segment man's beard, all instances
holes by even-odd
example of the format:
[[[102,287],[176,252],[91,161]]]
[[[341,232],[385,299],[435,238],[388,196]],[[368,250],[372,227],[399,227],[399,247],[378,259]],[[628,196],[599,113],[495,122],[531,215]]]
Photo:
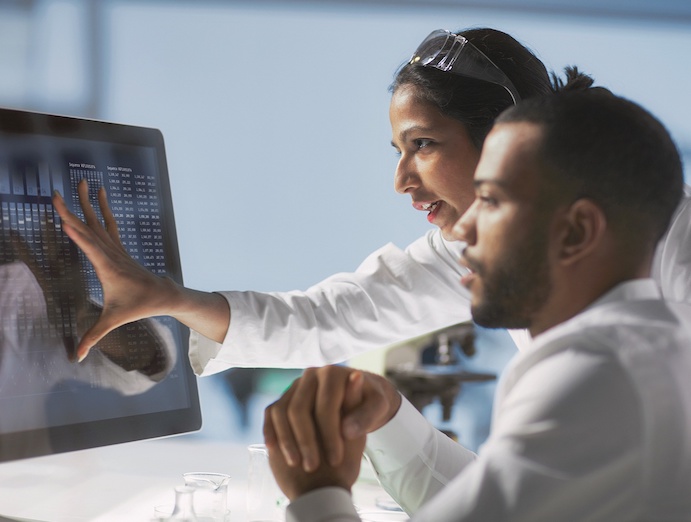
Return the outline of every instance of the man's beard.
[[[543,307],[551,291],[551,284],[547,256],[547,243],[545,231],[537,231],[531,241],[522,243],[519,249],[509,252],[488,271],[483,264],[470,261],[481,280],[483,292],[479,299],[471,308],[473,319],[478,325],[489,328],[529,328],[535,312]]]

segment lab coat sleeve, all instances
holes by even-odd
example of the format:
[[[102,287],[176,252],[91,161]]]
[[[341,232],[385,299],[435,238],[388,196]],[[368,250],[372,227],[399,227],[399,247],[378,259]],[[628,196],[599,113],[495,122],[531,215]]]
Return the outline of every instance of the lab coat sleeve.
[[[190,361],[197,374],[207,375],[232,367],[303,367],[342,362],[359,353],[407,339],[470,319],[468,292],[458,282],[464,270],[458,263],[463,243],[443,241],[439,230],[433,230],[403,250],[389,244],[370,255],[355,272],[337,274],[304,291],[263,293],[255,292],[222,292],[230,304],[231,322],[223,344],[215,343],[193,331],[190,342]]]
[[[413,514],[424,504],[441,491],[468,465],[475,460],[476,455],[433,427],[411,403],[403,398],[401,406],[395,417],[383,427],[368,435],[365,453],[375,472],[380,483],[408,514]]]
[[[403,398],[401,407],[394,418],[380,429],[368,435],[365,453],[383,487],[397,500],[407,513],[414,513],[423,504],[443,489],[466,465],[474,460],[475,455],[432,427],[410,402]],[[286,522],[351,522],[360,520],[350,494],[342,488],[320,488],[293,500],[287,508]]]
[[[326,487],[315,490],[296,499],[289,504],[286,510],[286,522],[357,522],[361,520],[352,502],[352,498],[349,492],[342,488],[334,487]]]
[[[666,234],[659,243],[653,263],[652,276],[659,284],[664,297],[674,301],[691,303],[691,189],[687,186],[685,190],[685,195],[674,216]]]

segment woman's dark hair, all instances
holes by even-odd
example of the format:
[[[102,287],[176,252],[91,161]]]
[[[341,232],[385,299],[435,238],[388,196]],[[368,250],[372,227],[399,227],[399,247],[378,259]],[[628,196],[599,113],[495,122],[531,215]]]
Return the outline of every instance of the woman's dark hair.
[[[503,87],[492,83],[438,70],[434,68],[407,63],[399,69],[389,90],[393,93],[402,86],[413,86],[419,99],[434,104],[444,115],[458,120],[465,125],[474,144],[480,149],[496,117],[513,103],[509,94]],[[500,31],[488,28],[478,28],[460,31],[456,33],[463,36],[488,57],[513,83],[522,99],[553,92],[550,76],[544,65],[532,52],[509,35]]]

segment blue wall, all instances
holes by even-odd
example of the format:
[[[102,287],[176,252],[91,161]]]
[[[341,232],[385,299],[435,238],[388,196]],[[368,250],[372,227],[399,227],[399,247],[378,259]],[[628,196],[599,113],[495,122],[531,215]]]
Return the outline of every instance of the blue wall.
[[[159,2],[48,0],[36,2],[30,13],[9,12],[0,19],[0,104],[35,107],[55,112],[97,111],[96,117],[161,128],[166,138],[185,280],[191,286],[207,290],[230,289],[285,290],[303,288],[334,272],[354,269],[369,252],[391,240],[403,247],[429,227],[422,214],[413,210],[408,197],[396,194],[391,187],[396,158],[389,144],[388,87],[396,69],[431,29],[488,25],[507,31],[532,48],[550,68],[560,70],[566,64],[577,64],[602,84],[643,104],[667,123],[681,148],[691,152],[691,74],[687,54],[691,46],[689,25],[459,8],[409,8],[301,4],[287,8],[259,2],[256,7],[231,2]]]

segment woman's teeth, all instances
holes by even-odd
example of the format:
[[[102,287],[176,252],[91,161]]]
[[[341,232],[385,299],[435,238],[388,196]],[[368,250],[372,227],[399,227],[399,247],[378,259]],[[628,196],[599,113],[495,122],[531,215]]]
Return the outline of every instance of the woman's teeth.
[[[438,201],[436,202],[423,204],[422,207],[423,210],[428,211],[432,211],[438,206],[439,202]]]

